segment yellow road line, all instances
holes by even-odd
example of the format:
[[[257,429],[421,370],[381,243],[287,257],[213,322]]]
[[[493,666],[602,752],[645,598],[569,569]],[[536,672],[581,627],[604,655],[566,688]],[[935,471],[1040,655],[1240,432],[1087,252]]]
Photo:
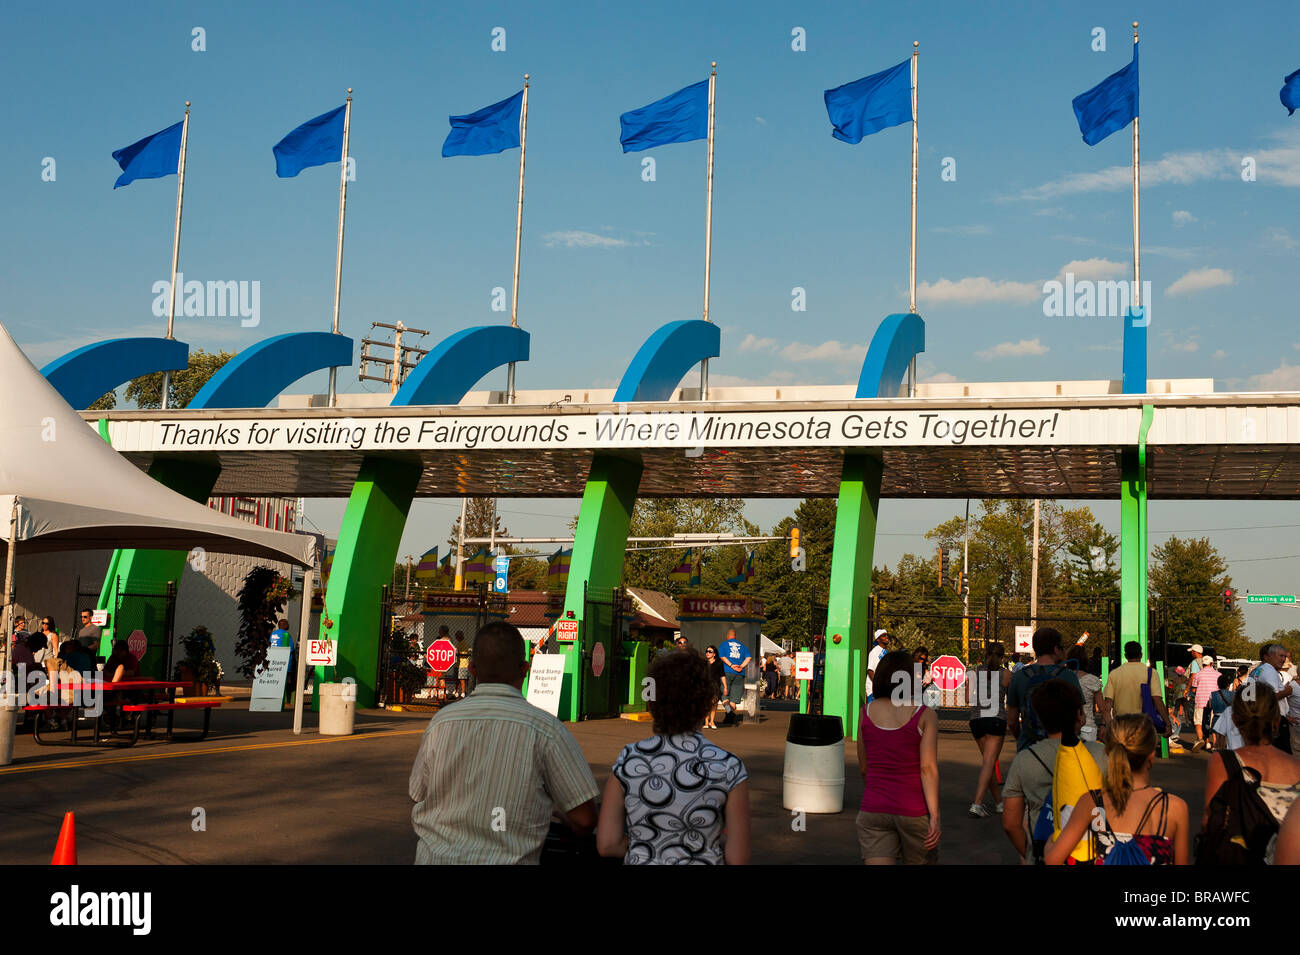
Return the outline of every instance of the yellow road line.
[[[148,753],[97,759],[69,760],[61,762],[14,766],[0,768],[0,775],[16,774],[61,769],[90,768],[106,765],[141,761],[249,751],[276,748],[421,734],[426,730],[422,729],[400,730],[368,733],[349,736],[329,737],[223,747],[217,747],[165,753]]]

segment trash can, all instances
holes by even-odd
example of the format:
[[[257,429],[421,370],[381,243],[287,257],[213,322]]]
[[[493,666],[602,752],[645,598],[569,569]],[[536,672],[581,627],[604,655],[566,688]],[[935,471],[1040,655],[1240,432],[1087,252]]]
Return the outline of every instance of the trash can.
[[[355,683],[325,683],[318,686],[321,694],[320,708],[319,733],[323,735],[351,735],[354,730],[355,709],[357,694]]]
[[[793,714],[787,735],[783,781],[783,805],[785,809],[816,813],[837,813],[843,810],[845,778],[844,736],[841,719],[836,716]]]

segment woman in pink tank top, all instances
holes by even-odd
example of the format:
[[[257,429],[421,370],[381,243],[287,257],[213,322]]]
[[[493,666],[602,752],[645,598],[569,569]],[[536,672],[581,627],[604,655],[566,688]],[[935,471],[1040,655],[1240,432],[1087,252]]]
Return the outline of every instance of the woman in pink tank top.
[[[920,689],[910,653],[894,650],[879,662],[873,684],[878,689],[872,702],[862,707],[857,746],[859,767],[865,786],[857,823],[862,858],[865,864],[934,864],[937,860],[940,831],[938,796],[937,717],[933,710],[920,703]]]

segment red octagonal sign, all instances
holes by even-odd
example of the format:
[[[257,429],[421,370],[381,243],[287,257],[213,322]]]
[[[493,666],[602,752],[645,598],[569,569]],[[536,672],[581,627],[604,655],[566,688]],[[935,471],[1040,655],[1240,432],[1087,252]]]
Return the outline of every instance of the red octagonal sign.
[[[933,661],[930,671],[936,687],[943,691],[952,691],[961,687],[966,682],[966,666],[958,657],[951,655],[942,655]]]
[[[148,640],[146,634],[141,630],[137,629],[132,632],[127,640],[128,650],[137,660],[141,659],[147,651],[148,645]]]
[[[426,653],[426,659],[431,669],[437,672],[444,672],[453,666],[457,659],[457,652],[455,647],[448,639],[439,639],[430,645]]]

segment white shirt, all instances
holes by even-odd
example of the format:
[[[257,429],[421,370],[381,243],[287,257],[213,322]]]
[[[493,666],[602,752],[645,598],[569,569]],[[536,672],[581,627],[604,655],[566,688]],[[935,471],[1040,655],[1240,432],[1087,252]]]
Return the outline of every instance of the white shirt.
[[[1283,687],[1283,680],[1278,670],[1271,663],[1263,663],[1258,670],[1256,680],[1268,686],[1275,691],[1280,691]],[[1280,712],[1283,718],[1289,719],[1289,698],[1280,698],[1278,702]]]
[[[888,651],[877,643],[873,647],[869,654],[867,670],[873,673],[878,666],[880,661]],[[867,696],[873,695],[873,680],[869,673],[865,680],[865,691]]]
[[[1232,707],[1228,706],[1220,715],[1213,725],[1214,732],[1224,736],[1228,750],[1235,750],[1244,745],[1244,740],[1232,718]]]

